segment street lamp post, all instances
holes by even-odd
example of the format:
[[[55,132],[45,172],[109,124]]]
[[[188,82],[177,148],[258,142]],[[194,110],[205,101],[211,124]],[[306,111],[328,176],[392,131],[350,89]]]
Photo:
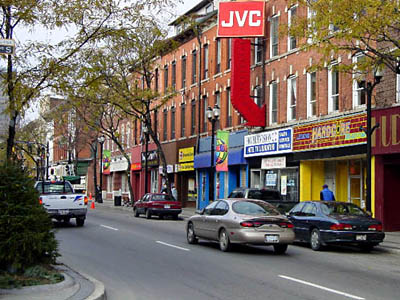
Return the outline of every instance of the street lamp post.
[[[366,190],[366,210],[370,212],[371,210],[371,169],[372,147],[372,135],[375,129],[379,128],[379,123],[378,123],[372,127],[372,115],[371,108],[372,94],[374,89],[377,84],[379,84],[383,76],[382,70],[378,68],[374,72],[374,78],[373,82],[368,81],[365,86],[365,82],[361,82],[361,85],[363,85],[367,95],[367,128],[360,127],[365,133],[367,137],[367,159]]]
[[[49,180],[49,159],[50,155],[49,148],[49,142],[47,142],[46,147],[46,180]]]
[[[214,199],[214,165],[215,159],[214,155],[215,143],[215,125],[219,118],[220,114],[220,110],[219,105],[215,104],[214,108],[208,107],[207,110],[207,117],[209,121],[210,121],[212,126],[211,135],[211,159],[210,174],[209,195],[209,200],[213,201]]]
[[[145,168],[144,173],[145,171],[144,178],[144,182],[145,180],[144,187],[144,193],[146,194],[148,191],[148,133],[149,135],[148,130],[146,123],[144,123],[143,126],[143,130],[145,137]]]
[[[100,145],[100,182],[99,192],[100,192],[98,196],[97,202],[99,203],[103,203],[102,196],[102,188],[103,166],[103,145],[105,141],[105,137],[103,135],[99,137],[98,136],[98,141]]]

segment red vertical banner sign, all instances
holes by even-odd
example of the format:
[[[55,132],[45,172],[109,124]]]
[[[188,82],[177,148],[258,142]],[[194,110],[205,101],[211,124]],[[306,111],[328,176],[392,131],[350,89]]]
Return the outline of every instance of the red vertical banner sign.
[[[265,127],[266,123],[266,111],[265,104],[260,108],[250,96],[250,69],[251,47],[250,39],[238,39],[236,38],[232,40],[232,56],[231,79],[231,101],[233,106],[247,122],[245,126]]]

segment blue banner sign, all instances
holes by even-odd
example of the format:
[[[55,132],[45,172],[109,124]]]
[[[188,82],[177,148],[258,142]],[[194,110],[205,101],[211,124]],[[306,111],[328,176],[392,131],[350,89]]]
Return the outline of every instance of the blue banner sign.
[[[287,129],[276,130],[263,132],[258,134],[248,135],[244,137],[244,157],[264,156],[292,152],[292,128],[285,128]]]

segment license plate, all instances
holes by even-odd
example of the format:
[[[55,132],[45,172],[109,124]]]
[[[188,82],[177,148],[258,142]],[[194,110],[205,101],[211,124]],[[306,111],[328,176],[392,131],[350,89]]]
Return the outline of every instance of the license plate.
[[[363,241],[367,240],[367,235],[356,235],[356,240],[359,241]]]
[[[277,235],[266,235],[265,237],[265,241],[268,243],[279,243],[279,236]]]
[[[170,205],[164,205],[164,208],[169,209],[170,207]]]
[[[59,214],[62,215],[67,215],[69,212],[69,210],[59,210]]]

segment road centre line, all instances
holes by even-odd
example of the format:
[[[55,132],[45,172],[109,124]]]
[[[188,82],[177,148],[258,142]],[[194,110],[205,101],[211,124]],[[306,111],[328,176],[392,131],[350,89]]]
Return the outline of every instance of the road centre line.
[[[182,250],[186,251],[190,251],[190,249],[185,248],[173,245],[160,241],[156,241],[156,243],[157,243],[167,246]]]
[[[116,231],[120,230],[119,229],[104,225],[99,225],[102,227]]]
[[[283,275],[277,275],[282,278],[300,283],[314,287],[320,289],[347,297],[360,300],[364,300],[365,298],[360,297],[343,292],[325,287],[315,284],[298,279],[290,277]]]

